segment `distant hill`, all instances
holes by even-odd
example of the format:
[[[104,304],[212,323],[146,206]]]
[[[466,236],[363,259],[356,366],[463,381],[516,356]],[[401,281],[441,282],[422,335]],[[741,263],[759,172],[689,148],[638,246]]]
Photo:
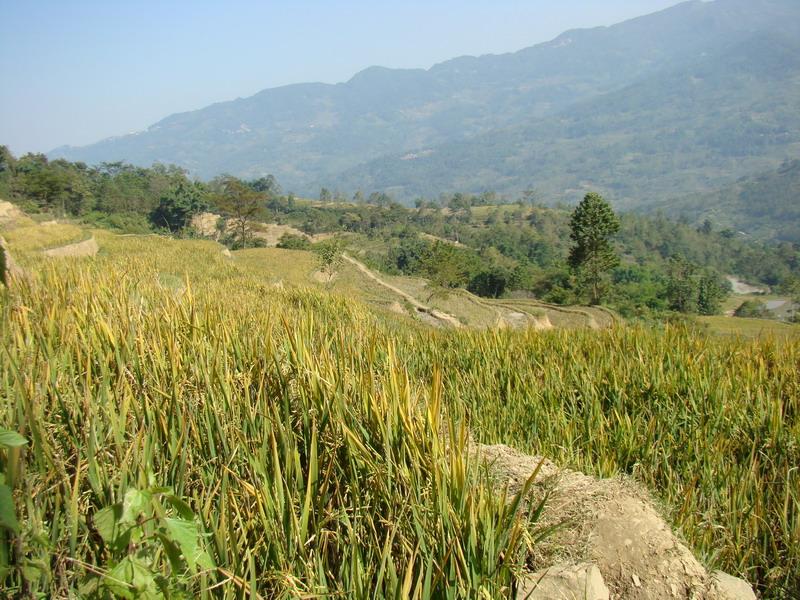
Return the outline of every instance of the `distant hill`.
[[[157,161],[177,164],[204,178],[227,172],[248,178],[273,173],[286,189],[310,195],[322,185],[353,191],[390,190],[402,199],[456,189],[471,191],[490,189],[513,193],[533,184],[554,199],[573,196],[587,185],[602,187],[621,205],[633,205],[712,187],[744,174],[778,165],[800,142],[795,111],[800,95],[796,40],[800,39],[800,4],[794,0],[696,0],[614,26],[567,32],[550,42],[509,54],[458,58],[427,69],[398,70],[371,67],[341,85],[303,84],[265,90],[254,96],[168,117],[140,133],[105,140],[83,148],[61,147],[50,155],[89,162],[123,160],[145,165]]]
[[[745,177],[733,184],[715,192],[701,195],[691,195],[659,204],[653,208],[675,217],[683,216],[698,224],[708,219],[716,229],[731,229],[760,239],[800,243],[800,160],[785,161],[780,168],[750,177]]]

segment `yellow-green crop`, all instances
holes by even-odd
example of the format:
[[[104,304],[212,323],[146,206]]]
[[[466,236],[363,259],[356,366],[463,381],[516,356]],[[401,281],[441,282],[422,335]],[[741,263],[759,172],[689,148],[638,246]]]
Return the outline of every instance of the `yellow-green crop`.
[[[181,580],[192,594],[233,598],[311,597],[402,598],[501,597],[509,593],[530,540],[528,524],[499,496],[469,458],[467,430],[479,441],[507,443],[598,475],[629,474],[646,484],[664,503],[673,522],[706,562],[752,580],[766,597],[792,597],[800,588],[800,342],[717,338],[676,326],[658,330],[618,327],[608,331],[433,331],[371,312],[352,298],[272,284],[255,261],[228,260],[213,243],[99,235],[99,257],[55,262],[29,257],[31,280],[2,298],[0,429],[14,429],[31,442],[20,454],[24,469],[14,496],[22,532],[13,546],[3,585],[55,595],[77,587],[112,561],[92,521],[97,512],[120,501],[128,490],[165,485],[190,504],[206,531],[205,544],[215,567]]]

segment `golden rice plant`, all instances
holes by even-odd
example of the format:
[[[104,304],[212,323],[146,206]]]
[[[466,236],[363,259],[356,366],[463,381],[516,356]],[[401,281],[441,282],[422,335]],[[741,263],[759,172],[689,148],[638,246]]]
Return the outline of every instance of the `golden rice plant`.
[[[13,430],[28,439],[13,486],[19,531],[4,530],[0,583],[12,595],[145,598],[158,597],[285,598],[308,597],[386,598],[490,598],[510,594],[530,540],[518,497],[510,501],[495,492],[469,455],[467,427],[443,405],[440,376],[413,382],[397,358],[394,341],[369,313],[343,299],[302,291],[270,288],[209,254],[178,287],[167,277],[176,260],[191,261],[205,245],[133,239],[118,242],[125,252],[88,260],[37,264],[35,275],[2,297],[4,357],[0,366],[0,429]],[[166,254],[147,253],[147,244]]]
[[[256,262],[230,260],[211,242],[112,236],[96,231],[102,250],[98,258],[54,263],[32,256],[24,258],[34,277],[3,297],[0,427],[26,436],[28,446],[0,451],[0,471],[13,474],[20,535],[5,530],[3,584],[7,590],[54,595],[99,593],[124,551],[152,569],[165,594],[231,598],[319,597],[402,598],[504,597],[511,594],[531,536],[516,502],[506,503],[469,457],[468,434],[484,442],[503,442],[600,476],[627,474],[643,482],[667,506],[671,520],[707,563],[750,579],[765,597],[790,598],[800,596],[800,342],[715,338],[679,326],[655,330],[619,327],[609,331],[433,331],[372,313],[350,298],[273,285]],[[181,513],[175,497],[186,502],[211,562],[197,569],[166,556],[185,536],[150,545],[148,536],[166,535],[154,525]],[[139,519],[154,515],[133,548],[114,551],[101,517],[117,506]],[[153,497],[150,513],[131,508],[144,492]]]

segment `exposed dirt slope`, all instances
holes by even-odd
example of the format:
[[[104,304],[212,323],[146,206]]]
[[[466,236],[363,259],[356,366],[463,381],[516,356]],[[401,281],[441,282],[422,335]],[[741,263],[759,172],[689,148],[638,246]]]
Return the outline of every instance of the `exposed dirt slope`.
[[[656,510],[648,494],[638,485],[623,479],[598,479],[573,471],[561,469],[548,460],[520,453],[504,445],[489,446],[477,445],[477,452],[490,466],[499,486],[507,486],[512,494],[519,491],[541,462],[541,467],[534,484],[534,496],[542,497],[546,492],[550,492],[541,526],[564,524],[555,533],[538,546],[533,562],[537,569],[557,564],[583,564],[597,567],[612,597],[620,600],[681,599],[723,600],[732,597],[721,590],[720,577],[710,574],[677,537]],[[746,594],[733,597],[751,597]],[[542,598],[550,596],[533,595]]]

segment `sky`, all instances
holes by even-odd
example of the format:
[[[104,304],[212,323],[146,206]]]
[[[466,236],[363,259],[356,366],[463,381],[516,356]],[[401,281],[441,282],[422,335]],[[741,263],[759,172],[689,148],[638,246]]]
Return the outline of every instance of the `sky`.
[[[249,96],[265,88],[311,81],[334,83],[345,81],[367,66],[426,67],[457,56],[509,52],[549,40],[568,29],[608,25],[675,5],[679,0],[398,0],[391,2],[359,0],[231,1],[121,0],[84,1],[0,0],[0,145],[6,145],[16,154],[49,151],[61,145],[85,145],[110,136],[141,130],[171,114],[202,108],[212,103]]]

